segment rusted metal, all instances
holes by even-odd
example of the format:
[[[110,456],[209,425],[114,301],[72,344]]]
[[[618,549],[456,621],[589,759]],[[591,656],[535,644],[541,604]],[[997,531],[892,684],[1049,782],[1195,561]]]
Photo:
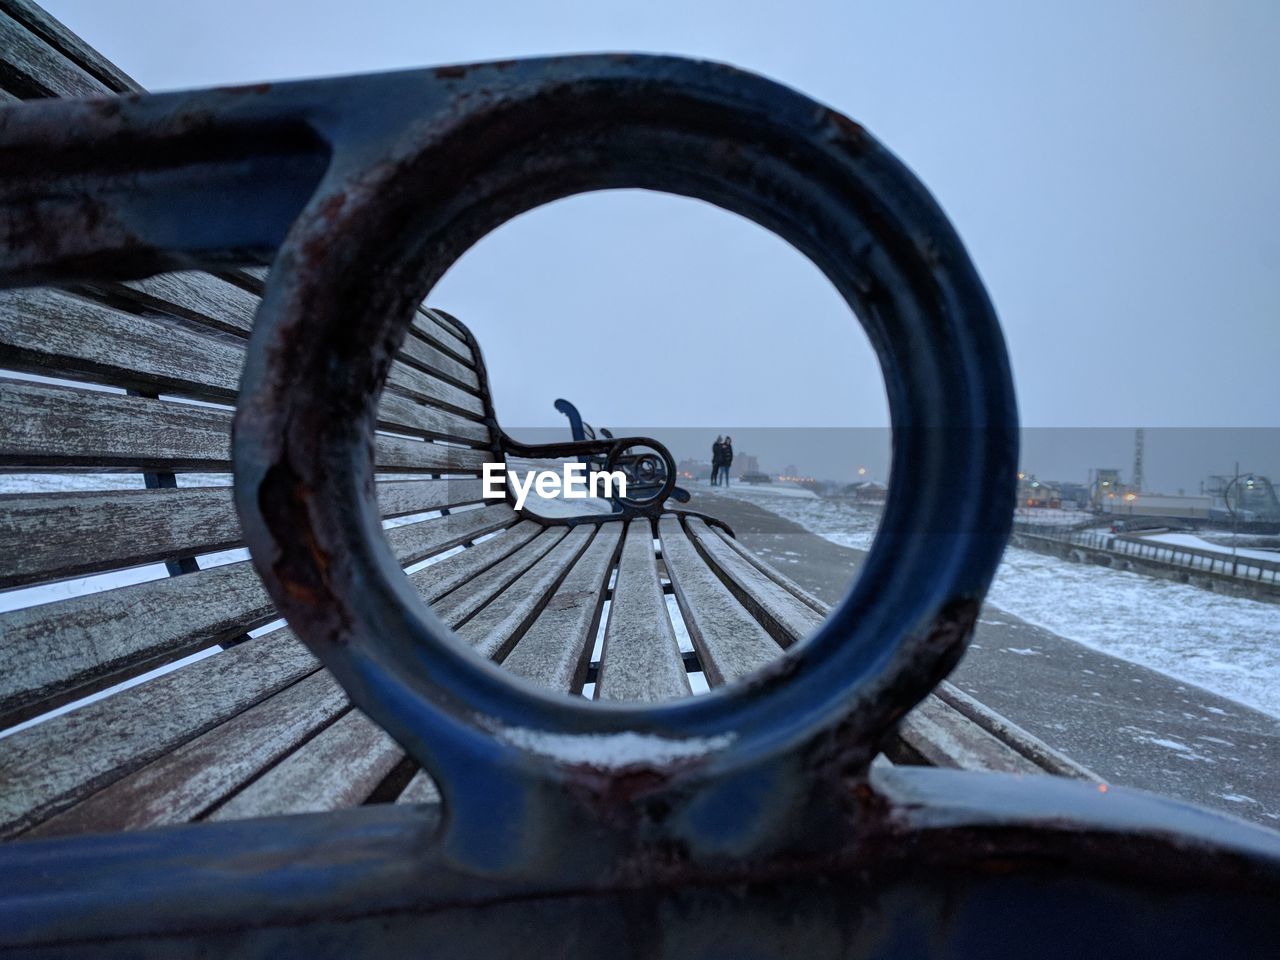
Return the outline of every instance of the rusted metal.
[[[440,783],[444,813],[414,808],[181,828],[132,836],[32,842],[0,848],[0,944],[84,953],[107,944],[140,955],[192,950],[378,955],[430,941],[440,955],[581,955],[584,947],[628,954],[866,956],[1073,956],[1121,944],[1128,955],[1270,955],[1280,928],[1271,904],[1280,891],[1280,842],[1274,834],[1176,804],[1086,784],[929,770],[872,770],[871,761],[900,720],[958,661],[1009,532],[1017,461],[1017,414],[1003,339],[981,282],[946,217],[908,170],[855,123],[787,89],[735,69],[671,57],[590,56],[480,64],[395,74],[111,100],[33,103],[0,109],[0,284],[146,276],[170,268],[273,262],[242,382],[234,438],[237,505],[256,566],[282,613],[362,708]],[[768,227],[813,259],[860,317],[884,366],[895,440],[891,488],[880,532],[857,585],[813,636],[747,682],[647,709],[580,703],[520,685],[463,649],[413,592],[382,537],[374,496],[371,447],[378,395],[416,307],[456,258],[488,231],[536,205],[590,189],[653,188],[710,201]],[[636,441],[663,452],[672,485],[671,455],[647,438],[525,447],[506,437],[497,452],[537,456],[618,455]]]

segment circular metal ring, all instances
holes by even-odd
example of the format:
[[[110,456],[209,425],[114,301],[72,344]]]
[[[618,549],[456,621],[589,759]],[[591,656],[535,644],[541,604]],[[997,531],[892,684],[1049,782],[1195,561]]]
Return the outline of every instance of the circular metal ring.
[[[334,148],[331,170],[279,252],[251,343],[234,430],[237,501],[256,566],[292,627],[336,674],[356,702],[438,777],[447,801],[480,803],[491,817],[515,771],[538,777],[598,760],[591,746],[625,734],[652,746],[640,761],[707,778],[724,777],[839,732],[844,764],[867,764],[896,722],[957,660],[1009,534],[1017,458],[1016,409],[1004,342],[983,286],[947,218],[910,172],[854,122],[786,88],[728,67],[672,58],[600,56],[481,65],[438,72],[423,116],[374,152],[342,146],[355,120],[337,108],[310,120]],[[815,634],[757,677],[704,696],[647,706],[589,704],[522,685],[463,648],[414,593],[383,539],[374,499],[371,449],[377,396],[415,309],[446,269],[480,237],[523,211],[574,193],[611,188],[647,188],[701,199],[753,220],[787,240],[816,264],[860,317],[884,369],[894,434],[892,482],[880,530],[857,583]]]

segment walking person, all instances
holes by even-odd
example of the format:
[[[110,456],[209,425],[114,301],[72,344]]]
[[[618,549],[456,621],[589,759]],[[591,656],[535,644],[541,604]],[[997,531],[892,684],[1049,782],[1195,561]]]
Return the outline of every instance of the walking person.
[[[732,441],[731,437],[726,435],[721,446],[722,456],[722,480],[725,487],[729,486],[730,469],[733,459],[733,454]]]
[[[712,486],[718,485],[718,477],[720,470],[723,457],[723,436],[718,436],[712,446],[712,457],[711,461],[712,467],[710,482]]]

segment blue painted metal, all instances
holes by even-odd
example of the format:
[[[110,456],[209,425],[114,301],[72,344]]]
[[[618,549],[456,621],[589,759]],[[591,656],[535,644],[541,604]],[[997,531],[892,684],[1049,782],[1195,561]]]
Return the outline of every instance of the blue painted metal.
[[[252,88],[5,107],[0,116],[0,282],[9,286],[271,260],[273,266],[246,363],[235,427],[236,500],[256,566],[283,613],[361,707],[433,773],[444,795],[443,813],[411,808],[10,845],[0,850],[0,942],[19,950],[41,942],[69,955],[109,945],[136,956],[186,950],[375,955],[428,943],[441,955],[579,955],[584,946],[632,955],[774,955],[785,947],[812,956],[1065,956],[1118,943],[1129,956],[1272,955],[1280,923],[1265,908],[1280,891],[1280,842],[1274,834],[1166,802],[1054,781],[869,768],[881,742],[959,659],[1009,532],[1017,458],[1017,411],[1002,336],[978,275],[942,211],[904,166],[854,122],[779,85],[724,66],[657,56],[595,56],[506,62]],[[883,364],[895,437],[890,498],[861,579],[814,636],[747,683],[648,708],[579,703],[522,685],[463,649],[412,591],[385,545],[372,496],[371,441],[377,395],[416,306],[455,259],[489,230],[536,205],[589,189],[645,187],[703,199],[757,221],[811,257],[859,316]]]
[[[674,476],[676,472],[674,461],[664,449],[659,457],[652,454],[633,454],[617,458],[616,466],[624,471],[628,479],[628,490],[642,495],[633,499],[646,502],[650,501],[667,490],[662,500],[669,499],[684,503],[692,499],[688,491],[678,486],[668,486],[667,479]],[[555,408],[569,419],[571,435],[576,442],[596,438],[596,431],[582,419],[581,414],[573,403],[562,398],[555,401]],[[582,461],[589,470],[607,470],[606,457],[589,457]],[[624,505],[615,498],[615,511],[625,512]],[[601,429],[601,437],[612,439],[613,435],[608,429]],[[643,468],[651,462],[655,468],[646,474]]]

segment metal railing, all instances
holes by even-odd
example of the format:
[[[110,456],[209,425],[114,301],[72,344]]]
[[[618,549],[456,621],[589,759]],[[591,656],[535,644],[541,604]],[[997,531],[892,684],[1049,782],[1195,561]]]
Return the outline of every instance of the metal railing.
[[[1014,531],[1016,535],[1036,537],[1106,552],[1111,554],[1254,582],[1280,584],[1280,557],[1274,560],[1150,540],[1139,536],[1044,524],[1017,522]]]

